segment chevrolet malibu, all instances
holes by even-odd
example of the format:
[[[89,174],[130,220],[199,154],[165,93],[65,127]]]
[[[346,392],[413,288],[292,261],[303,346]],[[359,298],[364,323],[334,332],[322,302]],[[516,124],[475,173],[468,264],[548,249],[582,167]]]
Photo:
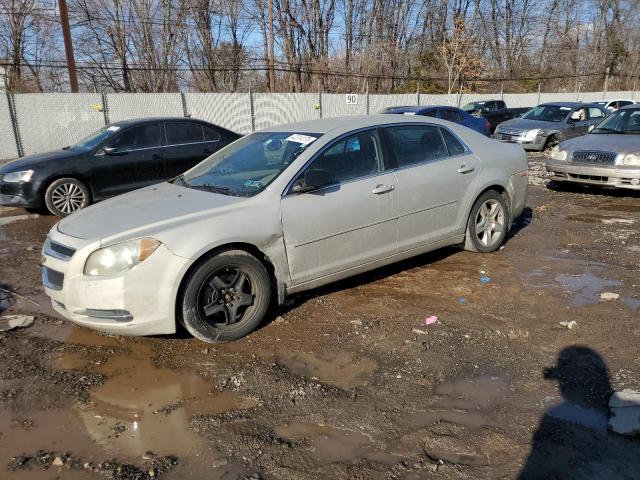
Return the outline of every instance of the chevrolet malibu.
[[[290,295],[448,245],[459,245],[474,252],[489,253],[501,247],[512,221],[522,213],[527,197],[526,155],[519,145],[502,144],[454,123],[431,118],[399,115],[375,115],[362,117],[334,118],[277,126],[240,138],[173,180],[129,193],[76,212],[54,226],[46,239],[43,254],[43,283],[56,311],[78,324],[113,334],[149,335],[174,333],[178,321],[194,336],[209,343],[238,339],[258,327],[272,304],[280,304]]]

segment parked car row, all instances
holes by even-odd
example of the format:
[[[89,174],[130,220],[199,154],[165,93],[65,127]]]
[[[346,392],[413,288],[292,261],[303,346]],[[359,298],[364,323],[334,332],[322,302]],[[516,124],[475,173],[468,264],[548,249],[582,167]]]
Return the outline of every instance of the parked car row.
[[[261,323],[272,304],[282,304],[287,296],[447,245],[458,245],[470,251],[486,253],[498,250],[514,220],[523,212],[527,197],[527,158],[523,149],[552,149],[548,168],[556,180],[638,188],[640,181],[640,145],[633,143],[640,131],[640,106],[626,106],[611,114],[600,104],[553,103],[536,106],[521,117],[503,122],[490,139],[488,120],[451,107],[396,107],[378,115],[324,119],[272,127],[243,137],[214,125],[190,119],[152,119],[116,123],[59,152],[17,160],[0,169],[0,202],[32,208],[43,206],[64,218],[52,228],[44,244],[42,266],[43,284],[55,310],[75,323],[110,333],[140,335],[174,333],[179,323],[197,338],[209,342],[231,341],[249,333]],[[94,206],[90,203],[115,196]]]

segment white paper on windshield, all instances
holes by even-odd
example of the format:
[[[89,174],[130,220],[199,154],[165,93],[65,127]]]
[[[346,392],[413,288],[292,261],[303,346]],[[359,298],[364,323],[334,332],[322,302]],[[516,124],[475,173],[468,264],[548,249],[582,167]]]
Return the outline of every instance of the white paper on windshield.
[[[416,112],[403,112],[404,115],[416,115]]]
[[[106,129],[109,131],[117,132],[120,128],[119,126],[118,126],[111,126]]]
[[[310,143],[316,140],[316,138],[311,136],[300,134],[294,134],[285,139],[287,141],[299,143],[305,145]]]

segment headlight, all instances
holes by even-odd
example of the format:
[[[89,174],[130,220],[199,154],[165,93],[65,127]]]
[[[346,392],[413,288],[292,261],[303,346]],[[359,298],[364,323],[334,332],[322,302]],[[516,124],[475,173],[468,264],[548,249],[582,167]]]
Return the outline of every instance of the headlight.
[[[640,152],[635,152],[637,153],[628,154],[623,157],[621,164],[623,165],[640,166]]]
[[[555,145],[551,151],[550,155],[551,159],[559,161],[565,161],[567,158],[567,151],[563,150],[560,149],[558,145]]]
[[[84,275],[96,276],[113,274],[127,270],[132,268],[146,259],[159,247],[161,243],[155,239],[147,238],[143,238],[120,243],[94,251],[88,258],[85,264],[84,271]]]
[[[3,176],[3,181],[9,183],[22,183],[29,182],[33,176],[34,170],[26,170],[24,171],[20,171],[8,173]]]
[[[541,131],[541,129],[535,129],[524,132],[521,136],[524,140],[533,140],[538,136]]]

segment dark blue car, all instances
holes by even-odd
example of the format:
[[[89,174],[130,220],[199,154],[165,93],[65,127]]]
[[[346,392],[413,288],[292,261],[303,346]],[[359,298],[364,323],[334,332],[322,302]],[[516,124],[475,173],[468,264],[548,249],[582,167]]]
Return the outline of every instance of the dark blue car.
[[[428,116],[438,118],[460,124],[491,138],[490,125],[486,119],[473,116],[458,108],[447,106],[399,106],[385,109],[382,113],[387,114],[400,114]]]

